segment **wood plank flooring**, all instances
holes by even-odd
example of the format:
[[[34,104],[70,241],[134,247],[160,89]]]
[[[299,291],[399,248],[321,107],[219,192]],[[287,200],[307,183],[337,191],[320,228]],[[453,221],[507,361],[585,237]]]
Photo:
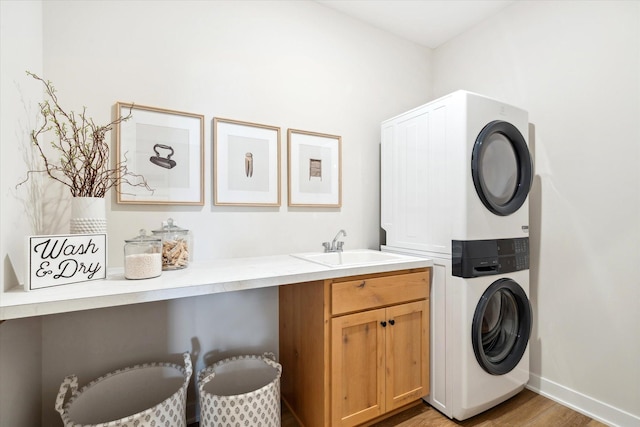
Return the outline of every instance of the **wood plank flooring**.
[[[373,425],[372,427],[416,427],[420,426],[439,427],[451,427],[455,426],[470,427],[603,427],[607,426],[599,422],[548,399],[529,390],[525,389],[520,393],[502,404],[477,416],[461,422],[449,419],[427,404],[420,404],[379,423]],[[282,408],[282,427],[300,427],[293,416],[283,403]]]

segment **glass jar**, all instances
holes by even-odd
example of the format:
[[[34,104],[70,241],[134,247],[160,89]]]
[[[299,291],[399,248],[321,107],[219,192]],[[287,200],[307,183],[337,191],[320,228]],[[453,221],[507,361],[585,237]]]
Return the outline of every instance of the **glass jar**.
[[[174,270],[186,268],[189,264],[191,248],[191,237],[188,229],[181,228],[174,224],[174,220],[170,217],[161,229],[151,231],[156,236],[161,237],[162,241],[162,270]]]
[[[146,235],[146,230],[141,229],[138,236],[131,239],[125,240],[124,253],[124,274],[126,279],[146,279],[156,277],[160,275],[162,271],[162,240],[158,237]]]

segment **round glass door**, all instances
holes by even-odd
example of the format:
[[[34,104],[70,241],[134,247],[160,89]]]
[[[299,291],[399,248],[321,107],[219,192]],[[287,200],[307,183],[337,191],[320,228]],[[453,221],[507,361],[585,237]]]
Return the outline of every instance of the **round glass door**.
[[[472,342],[475,355],[478,362],[485,371],[493,375],[502,375],[511,371],[520,361],[524,353],[529,340],[532,324],[532,312],[529,300],[521,286],[511,279],[503,278],[493,283],[482,296],[475,310],[472,327]]]
[[[510,123],[502,121],[493,121],[485,126],[476,139],[473,150],[471,164],[473,181],[477,193],[485,207],[496,215],[507,216],[517,211],[522,205],[526,199],[532,182],[532,165],[529,151],[525,139],[515,126]]]

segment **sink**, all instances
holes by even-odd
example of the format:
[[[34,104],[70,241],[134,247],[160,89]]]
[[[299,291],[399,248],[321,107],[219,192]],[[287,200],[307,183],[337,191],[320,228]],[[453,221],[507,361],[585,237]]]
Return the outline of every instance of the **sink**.
[[[348,250],[340,252],[331,252],[327,253],[319,252],[291,254],[293,257],[323,265],[331,267],[350,266],[359,266],[391,263],[400,261],[404,261],[412,258],[402,255],[365,249],[359,250]]]

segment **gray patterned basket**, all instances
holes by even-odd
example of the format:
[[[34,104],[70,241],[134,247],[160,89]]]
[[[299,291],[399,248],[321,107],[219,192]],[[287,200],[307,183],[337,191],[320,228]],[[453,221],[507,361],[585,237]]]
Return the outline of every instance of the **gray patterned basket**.
[[[154,363],[142,364],[117,370],[98,378],[79,390],[77,376],[73,375],[67,376],[61,385],[56,401],[55,408],[60,414],[65,427],[186,427],[186,399],[187,389],[192,373],[192,365],[189,353],[183,353],[184,367],[170,363]],[[71,391],[71,397],[65,402],[66,395]]]
[[[198,385],[200,408],[200,427],[234,427],[238,426],[265,427],[280,427],[281,423],[280,394],[280,379],[282,371],[281,365],[272,360],[276,357],[270,353],[266,353],[262,356],[238,356],[222,360],[202,370],[198,375]]]

